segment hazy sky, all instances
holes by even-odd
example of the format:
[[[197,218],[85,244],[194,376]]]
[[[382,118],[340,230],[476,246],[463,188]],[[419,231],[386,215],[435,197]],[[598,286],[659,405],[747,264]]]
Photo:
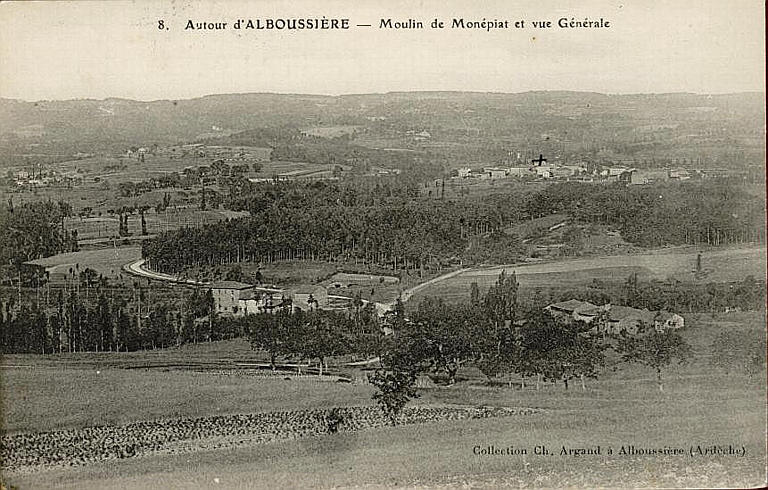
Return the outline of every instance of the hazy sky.
[[[764,5],[760,0],[738,1],[633,0],[621,1],[383,1],[261,1],[247,2],[138,1],[134,2],[0,2],[0,96],[25,100],[121,97],[145,100],[187,98],[216,93],[263,92],[333,94],[420,90],[459,90],[513,92],[532,90],[578,90],[610,93],[763,91],[765,86]],[[350,18],[349,31],[278,31],[232,30],[232,23],[238,19],[313,17]],[[526,29],[482,30],[428,29],[436,16],[450,25],[451,19],[525,21]],[[610,29],[534,29],[531,21],[563,18],[609,20]],[[412,18],[424,22],[425,30],[387,30],[378,28],[381,19],[405,20]],[[225,31],[184,31],[187,21],[229,22]],[[157,30],[157,19],[164,19],[169,30]]]

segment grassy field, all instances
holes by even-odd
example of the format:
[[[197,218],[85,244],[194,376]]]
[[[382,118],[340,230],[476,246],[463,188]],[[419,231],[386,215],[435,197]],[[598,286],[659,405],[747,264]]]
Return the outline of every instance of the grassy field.
[[[86,268],[90,268],[107,277],[117,277],[121,272],[121,267],[125,264],[141,259],[141,247],[129,247],[107,248],[64,253],[33,261],[33,263],[49,267],[54,267],[53,272],[67,273],[71,267],[74,271],[76,264],[81,272]]]
[[[329,165],[308,163],[304,162],[282,161],[270,161],[263,164],[260,172],[256,173],[249,173],[247,177],[258,178],[271,178],[275,176],[282,176],[287,177],[299,175],[303,173],[324,172],[329,172],[333,170],[333,166]]]
[[[147,233],[151,235],[184,227],[194,227],[212,223],[216,223],[225,219],[247,216],[248,212],[239,212],[209,209],[203,211],[194,206],[187,207],[172,207],[164,211],[156,212],[154,208],[149,209],[145,214]],[[93,239],[115,237],[119,236],[119,222],[118,215],[103,214],[102,216],[94,216],[87,218],[70,218],[65,220],[65,228],[70,231],[77,230],[79,241]],[[141,234],[141,219],[137,212],[129,216],[129,230],[134,238]],[[162,192],[156,199],[148,201],[156,203],[162,201]]]
[[[752,312],[726,315],[694,315],[683,332],[696,352],[692,362],[665,371],[665,392],[658,392],[652,371],[639,367],[623,367],[587,384],[587,391],[550,384],[540,390],[482,386],[469,372],[456,386],[424,389],[416,403],[539,407],[546,411],[526,418],[470,420],[375,429],[252,446],[174,455],[163,454],[6,477],[6,482],[24,488],[207,488],[217,483],[224,488],[323,488],[367,485],[373,488],[393,486],[496,488],[501,487],[693,487],[756,486],[765,482],[766,375],[750,378],[738,373],[722,374],[712,368],[706,357],[713,339],[723,328],[764,333],[764,316]],[[54,356],[9,356],[2,363],[28,366],[2,369],[4,430],[42,430],[204,414],[208,415],[370,404],[370,386],[230,376],[165,368],[121,369],[105,361],[101,370],[94,363],[98,355],[65,355],[58,367]],[[229,341],[147,353],[124,354],[134,362],[166,359],[209,360],[247,356],[246,346]],[[746,448],[745,456],[689,454],[698,445]],[[681,448],[684,455],[621,455],[621,446],[640,448]],[[487,446],[525,448],[526,454],[487,456],[474,453]],[[560,455],[562,448],[593,448],[601,446],[601,455]],[[546,446],[551,455],[535,455],[536,446]]]
[[[1,386],[3,395],[2,426],[4,431],[28,431],[86,427],[90,425],[119,424],[156,418],[264,411],[366,403],[370,401],[371,388],[364,386],[315,381],[302,378],[293,383],[278,379],[241,375],[243,364],[267,361],[267,354],[253,351],[245,338],[226,341],[184,345],[177,348],[133,352],[67,353],[52,355],[11,354],[2,356]],[[333,368],[339,363],[332,358],[328,364]],[[30,404],[39,408],[30,412]]]
[[[417,302],[425,296],[438,296],[448,299],[462,300],[469,297],[472,282],[477,282],[481,292],[493,284],[502,270],[516,273],[518,281],[522,287],[572,286],[587,284],[594,279],[624,281],[632,273],[637,273],[640,281],[654,279],[705,282],[740,281],[750,274],[758,279],[766,276],[765,256],[767,250],[763,247],[737,248],[702,250],[702,274],[694,273],[698,250],[687,246],[675,249],[659,249],[650,253],[581,258],[491,267],[468,271],[444,281],[438,282],[418,292],[410,301]]]

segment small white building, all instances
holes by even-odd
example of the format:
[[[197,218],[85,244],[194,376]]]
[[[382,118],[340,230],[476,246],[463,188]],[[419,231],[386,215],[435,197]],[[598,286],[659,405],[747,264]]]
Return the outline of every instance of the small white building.
[[[502,168],[493,167],[483,168],[483,170],[486,178],[491,179],[498,179],[505,178],[507,175],[506,169]]]
[[[607,176],[611,177],[614,176],[619,176],[624,173],[631,169],[624,167],[611,167],[607,169]]]
[[[543,166],[538,166],[534,167],[535,173],[536,171],[536,176],[542,178],[547,179],[552,178],[552,167],[548,165],[541,165]]]
[[[688,180],[691,178],[691,173],[687,169],[681,168],[676,169],[669,170],[669,179]]]
[[[657,330],[676,329],[683,328],[685,325],[684,317],[675,313],[664,311],[659,311],[654,318],[654,324]]]

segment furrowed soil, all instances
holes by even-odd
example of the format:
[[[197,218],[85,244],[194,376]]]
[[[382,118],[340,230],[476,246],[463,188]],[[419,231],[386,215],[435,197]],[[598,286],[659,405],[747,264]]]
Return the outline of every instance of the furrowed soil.
[[[3,482],[23,488],[257,488],[406,487],[431,488],[566,487],[747,487],[763,485],[766,473],[765,430],[766,408],[766,373],[721,372],[708,361],[712,342],[722,329],[765,332],[762,313],[692,315],[683,333],[695,350],[692,362],[664,370],[664,392],[659,391],[651,369],[624,365],[602,372],[598,380],[587,380],[585,391],[577,381],[567,391],[561,383],[535,388],[534,383],[488,386],[475,369],[462,370],[457,385],[423,388],[421,397],[409,406],[427,410],[449,409],[454,412],[485,407],[532,409],[527,416],[430,418],[393,427],[382,424],[381,414],[370,399],[372,388],[364,384],[315,381],[303,378],[236,376],[149,365],[153,357],[143,353],[147,368],[124,369],[113,363],[100,370],[90,355],[79,366],[73,354],[58,368],[50,364],[56,356],[19,356],[3,359],[4,437],[43,438],[34,432],[81,430],[119,434],[138,432],[151,447],[165,436],[154,436],[156,428],[172,427],[171,433],[184,435],[163,450],[143,451],[141,444],[114,457],[73,466],[5,472]],[[336,406],[344,414],[360,410],[372,421],[362,429],[323,433],[323,425],[288,424],[302,432],[295,437],[269,437],[252,425],[261,417],[291,416],[323,421]],[[190,362],[215,359],[228,349],[239,350],[231,341],[224,346],[213,344],[183,351]],[[169,349],[152,353],[156,358],[179,356]],[[117,437],[114,445],[131,447],[130,441]],[[140,364],[139,353],[126,355]]]

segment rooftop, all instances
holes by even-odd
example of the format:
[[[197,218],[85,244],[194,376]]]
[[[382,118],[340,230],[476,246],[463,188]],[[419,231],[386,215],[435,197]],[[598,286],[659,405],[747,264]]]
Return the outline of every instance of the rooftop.
[[[611,306],[609,312],[609,316],[612,321],[619,321],[627,319],[636,319],[651,323],[654,321],[654,312],[644,309],[642,310],[624,306]]]
[[[598,309],[598,306],[588,302],[572,299],[567,301],[551,304],[550,308],[571,313],[578,310],[580,312],[584,311],[585,313],[594,309]]]

